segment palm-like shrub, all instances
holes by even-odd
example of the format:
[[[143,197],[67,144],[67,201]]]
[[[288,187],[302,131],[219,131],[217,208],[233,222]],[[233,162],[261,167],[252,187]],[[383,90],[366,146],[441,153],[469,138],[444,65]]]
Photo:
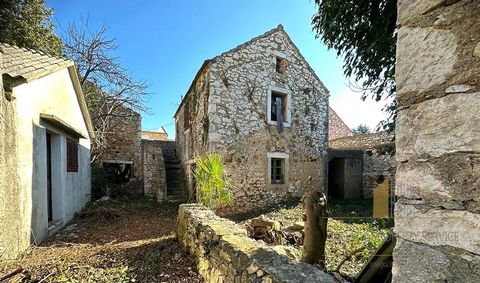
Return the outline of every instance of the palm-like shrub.
[[[231,182],[227,178],[225,167],[220,155],[215,153],[207,153],[205,157],[201,158],[195,158],[196,166],[195,173],[197,192],[197,201],[208,207],[223,205],[232,201],[233,199]]]

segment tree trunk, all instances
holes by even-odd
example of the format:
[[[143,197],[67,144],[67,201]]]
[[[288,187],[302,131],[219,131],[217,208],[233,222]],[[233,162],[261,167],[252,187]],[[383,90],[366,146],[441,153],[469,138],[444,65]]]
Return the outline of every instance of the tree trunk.
[[[318,264],[321,269],[325,271],[325,244],[327,236],[327,227],[328,217],[326,207],[326,197],[322,192],[316,191],[310,191],[304,197],[303,202],[303,206],[305,213],[304,217],[305,227],[304,232],[305,232],[302,256],[301,262],[312,264]]]

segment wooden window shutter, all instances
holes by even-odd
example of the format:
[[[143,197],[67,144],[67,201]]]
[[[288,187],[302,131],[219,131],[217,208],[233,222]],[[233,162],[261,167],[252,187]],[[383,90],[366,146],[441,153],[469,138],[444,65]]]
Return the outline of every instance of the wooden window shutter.
[[[66,151],[67,159],[67,172],[78,172],[78,143],[75,141],[67,138],[67,153]]]

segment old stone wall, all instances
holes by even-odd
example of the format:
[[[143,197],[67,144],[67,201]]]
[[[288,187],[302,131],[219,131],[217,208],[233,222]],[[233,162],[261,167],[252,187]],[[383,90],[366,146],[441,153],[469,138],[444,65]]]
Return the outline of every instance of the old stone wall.
[[[480,2],[475,0],[399,0],[398,5],[398,37],[396,67],[397,97],[399,110],[396,128],[396,158],[399,163],[396,176],[396,194],[398,198],[395,208],[395,229],[398,239],[394,252],[393,282],[480,282],[480,117],[479,113],[480,95]]]
[[[142,140],[142,154],[143,176],[144,196],[156,198],[160,202],[166,200],[167,191],[166,176],[165,165],[164,161],[161,141]]]
[[[128,111],[128,118],[122,118],[112,119],[111,124],[115,125],[113,130],[106,134],[106,149],[99,161],[101,163],[107,161],[107,162],[116,161],[122,162],[126,161],[133,162],[133,176],[141,180],[142,176],[141,151],[141,118],[140,114],[126,108],[117,111]]]
[[[210,84],[208,141],[210,149],[220,153],[224,158],[229,175],[235,186],[235,202],[229,207],[230,212],[251,210],[276,203],[285,198],[303,195],[306,191],[316,189],[323,190],[325,182],[325,160],[327,152],[328,120],[328,92],[280,25],[279,27],[213,59],[210,68]],[[285,121],[283,131],[279,131],[275,122],[269,121],[268,109],[270,91],[278,91],[288,93],[286,104],[291,117]],[[269,156],[280,155],[285,158],[285,183],[272,185],[270,181]],[[276,72],[276,61],[279,57],[286,61],[286,67],[283,73]]]
[[[175,141],[159,141],[160,146],[163,153],[163,155],[165,162],[173,162],[178,160],[177,149]]]
[[[330,276],[311,265],[292,261],[285,255],[279,253],[262,242],[253,240],[247,236],[247,231],[231,221],[217,216],[213,212],[198,205],[180,205],[178,218],[177,235],[180,244],[192,254],[196,259],[199,272],[207,282],[337,282]]]
[[[22,218],[20,204],[20,190],[17,177],[17,162],[16,141],[15,100],[9,101],[7,100],[4,92],[2,74],[2,53],[0,49],[0,137],[0,162],[2,169],[0,169],[0,259],[7,259],[16,257],[20,252],[24,250],[30,245],[29,238],[22,231]]]
[[[329,107],[329,119],[328,130],[329,140],[332,140],[344,137],[348,137],[353,135],[352,131],[343,121],[331,107]]]
[[[197,74],[188,91],[186,96],[175,115],[176,129],[176,136],[177,154],[181,162],[181,165],[189,182],[187,182],[189,192],[192,191],[191,185],[193,176],[191,176],[191,165],[195,156],[203,156],[207,150],[208,145],[209,125],[208,107],[209,93],[209,67],[210,63],[206,61]]]

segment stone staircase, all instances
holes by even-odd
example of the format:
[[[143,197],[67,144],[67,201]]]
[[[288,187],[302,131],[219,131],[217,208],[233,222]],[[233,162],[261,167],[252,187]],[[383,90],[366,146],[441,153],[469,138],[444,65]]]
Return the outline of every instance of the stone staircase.
[[[166,160],[165,161],[166,176],[167,190],[167,200],[173,202],[187,202],[189,197],[186,188],[186,180],[185,175],[180,164],[180,162],[176,157]]]

